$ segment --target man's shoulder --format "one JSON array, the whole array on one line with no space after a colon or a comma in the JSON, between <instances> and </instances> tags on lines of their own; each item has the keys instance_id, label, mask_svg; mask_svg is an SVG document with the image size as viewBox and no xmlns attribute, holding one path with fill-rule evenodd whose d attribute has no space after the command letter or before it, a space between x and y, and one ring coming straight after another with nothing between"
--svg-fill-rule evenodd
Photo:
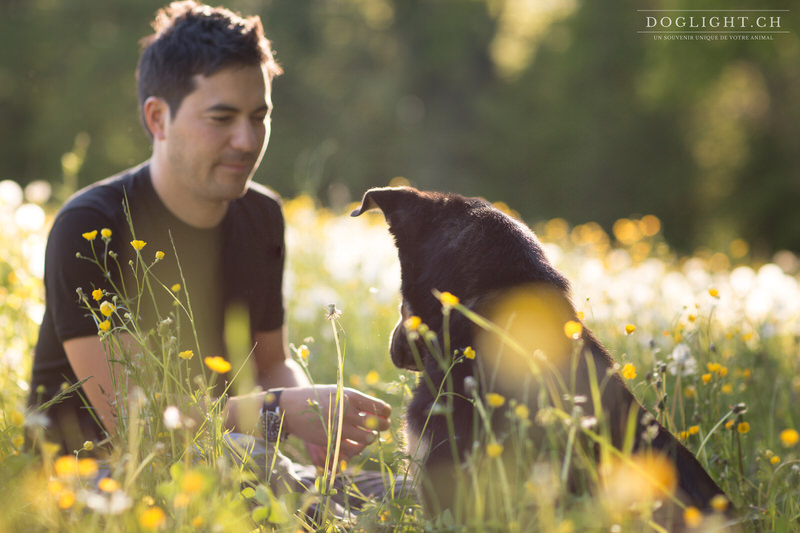
<instances>
[{"instance_id":1,"label":"man's shoulder","mask_svg":"<svg viewBox=\"0 0 800 533\"><path fill-rule=\"evenodd\" d=\"M272 204L279 208L281 207L282 201L279 194L265 185L251 181L245 194L242 198L243 201L257 203Z\"/></svg>"},{"instance_id":2,"label":"man's shoulder","mask_svg":"<svg viewBox=\"0 0 800 533\"><path fill-rule=\"evenodd\" d=\"M282 202L280 196L276 192L262 184L251 182L248 186L247 190L243 196L231 204L230 214L235 218L242 218L250 219L251 223L255 219L266 220L273 224L282 224Z\"/></svg>"},{"instance_id":3,"label":"man's shoulder","mask_svg":"<svg viewBox=\"0 0 800 533\"><path fill-rule=\"evenodd\" d=\"M136 182L142 180L148 171L147 164L144 163L136 167L131 168L92 184L78 191L68 199L59 211L59 215L74 211L93 211L109 215L113 213L122 213L125 198L134 193Z\"/></svg>"}]
</instances>

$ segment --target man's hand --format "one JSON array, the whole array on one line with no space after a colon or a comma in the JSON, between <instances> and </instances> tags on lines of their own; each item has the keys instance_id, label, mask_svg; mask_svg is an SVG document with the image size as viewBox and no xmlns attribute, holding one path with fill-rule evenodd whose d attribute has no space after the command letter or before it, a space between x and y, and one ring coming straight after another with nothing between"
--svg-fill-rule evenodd
<instances>
[{"instance_id":1,"label":"man's hand","mask_svg":"<svg viewBox=\"0 0 800 533\"><path fill-rule=\"evenodd\" d=\"M284 423L287 432L300 438L310 444L322 446L327 446L329 427L332 439L336 437L335 425L338 420L338 413L335 409L336 385L320 385L318 386L296 387L284 389L280 397L280 407L285 414ZM378 437L378 433L390 427L391 406L380 400L350 388L342 388L342 399L344 410L340 456L346 460L359 453Z\"/></svg>"}]
</instances>

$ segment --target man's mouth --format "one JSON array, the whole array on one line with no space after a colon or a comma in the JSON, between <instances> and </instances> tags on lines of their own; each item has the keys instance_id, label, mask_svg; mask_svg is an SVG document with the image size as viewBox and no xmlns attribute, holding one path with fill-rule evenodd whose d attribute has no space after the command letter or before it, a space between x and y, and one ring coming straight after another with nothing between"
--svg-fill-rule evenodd
<instances>
[{"instance_id":1,"label":"man's mouth","mask_svg":"<svg viewBox=\"0 0 800 533\"><path fill-rule=\"evenodd\" d=\"M234 172L241 173L250 171L252 167L252 163L249 161L220 161L219 166L229 171Z\"/></svg>"}]
</instances>

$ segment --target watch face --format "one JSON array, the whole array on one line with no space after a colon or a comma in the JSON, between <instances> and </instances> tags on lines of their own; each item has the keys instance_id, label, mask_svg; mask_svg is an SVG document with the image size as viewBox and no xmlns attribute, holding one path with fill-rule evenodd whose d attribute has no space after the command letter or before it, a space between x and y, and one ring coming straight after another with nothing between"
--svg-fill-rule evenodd
<instances>
[{"instance_id":1,"label":"watch face","mask_svg":"<svg viewBox=\"0 0 800 533\"><path fill-rule=\"evenodd\" d=\"M267 442L276 442L286 436L284 431L282 431L282 414L278 412L262 409L259 426L260 432L264 437Z\"/></svg>"}]
</instances>

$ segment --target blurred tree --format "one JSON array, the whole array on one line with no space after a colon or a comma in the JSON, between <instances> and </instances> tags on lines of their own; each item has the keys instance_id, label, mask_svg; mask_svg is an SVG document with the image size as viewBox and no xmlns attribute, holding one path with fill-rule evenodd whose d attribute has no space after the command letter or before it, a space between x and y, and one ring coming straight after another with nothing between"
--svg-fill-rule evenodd
<instances>
[{"instance_id":1,"label":"blurred tree","mask_svg":"<svg viewBox=\"0 0 800 533\"><path fill-rule=\"evenodd\" d=\"M271 145L256 178L288 196L305 191L339 207L371 186L383 185L400 174L419 187L450 190L507 202L530 221L561 215L574 223L596 220L608 229L616 218L653 212L663 220L668 241L686 251L701 242L721 249L740 236L765 255L781 247L800 251L800 164L795 146L800 122L800 49L796 12L781 13L786 34L776 34L773 41L658 41L643 33L645 14L637 9L691 9L689 0L651 0L640 5L612 5L584 0L409 0L231 0L225 4L244 13L259 13L286 72L274 85L275 110ZM148 24L162 0L5 0L0 6L0 114L0 175L25 182L35 179L61 180L61 156L87 135L91 142L77 184L84 185L143 160L150 151L138 121L134 79L139 39L150 31ZM730 9L726 0L708 0L703 9ZM758 9L786 9L776 0L759 3Z\"/></svg>"}]
</instances>

